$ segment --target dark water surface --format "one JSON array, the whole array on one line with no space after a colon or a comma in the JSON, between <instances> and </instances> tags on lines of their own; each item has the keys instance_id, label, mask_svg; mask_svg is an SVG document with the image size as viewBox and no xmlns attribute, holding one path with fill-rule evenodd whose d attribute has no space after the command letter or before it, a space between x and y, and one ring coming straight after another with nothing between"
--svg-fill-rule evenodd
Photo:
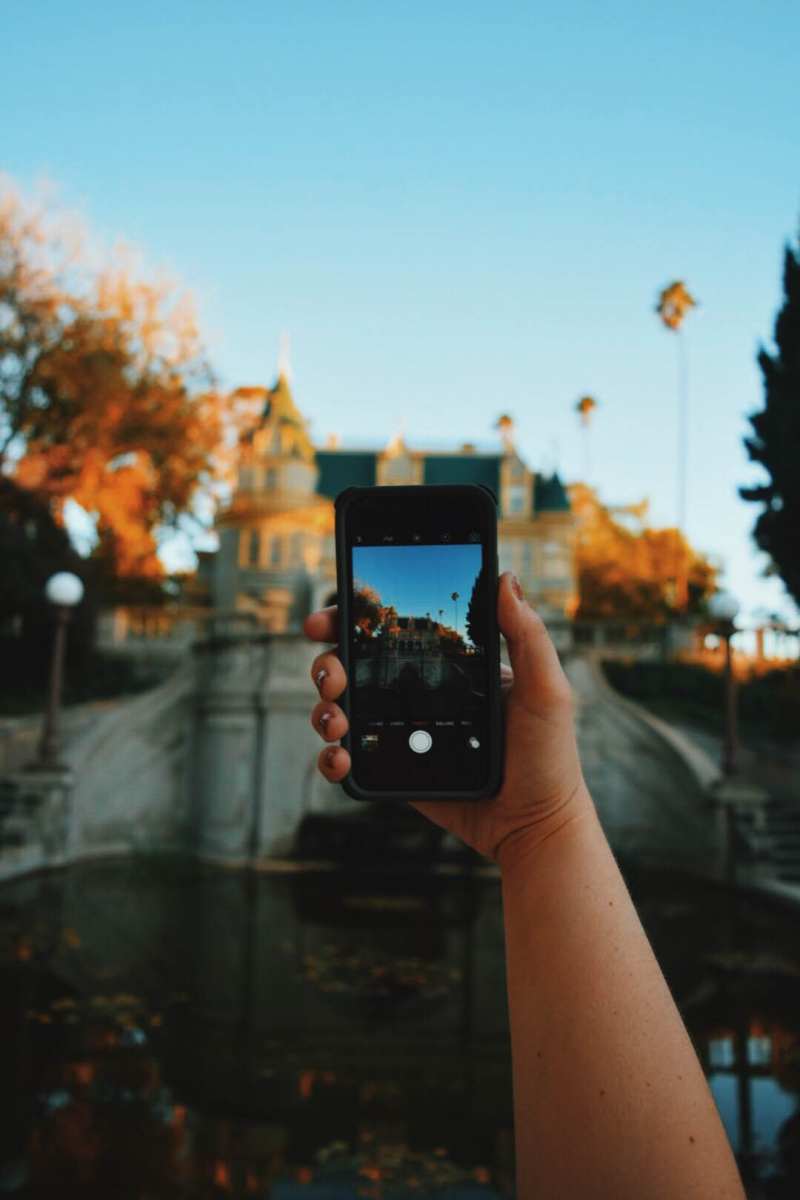
<instances>
[{"instance_id":1,"label":"dark water surface","mask_svg":"<svg viewBox=\"0 0 800 1200\"><path fill-rule=\"evenodd\" d=\"M4 1034L0 1193L25 1197L211 1198L236 1196L321 1198L426 1196L487 1198L513 1193L512 1107L500 887L495 879L434 875L240 874L157 859L87 865L7 884L0 891L0 961ZM675 875L638 871L627 874L634 897L697 1048L754 1197L800 1197L800 914Z\"/></svg>"}]
</instances>

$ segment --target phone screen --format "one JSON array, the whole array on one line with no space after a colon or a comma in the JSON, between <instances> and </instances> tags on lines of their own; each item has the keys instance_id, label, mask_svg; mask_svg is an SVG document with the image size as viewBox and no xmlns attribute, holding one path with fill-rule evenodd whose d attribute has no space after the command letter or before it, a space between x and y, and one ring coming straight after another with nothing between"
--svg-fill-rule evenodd
<instances>
[{"instance_id":1,"label":"phone screen","mask_svg":"<svg viewBox=\"0 0 800 1200\"><path fill-rule=\"evenodd\" d=\"M351 518L350 557L350 706L353 777L360 786L371 790L468 791L484 787L489 771L489 669L487 642L491 597L486 554L494 554L484 512L434 507L426 512L417 504L382 516L377 508L359 518L357 508Z\"/></svg>"}]
</instances>

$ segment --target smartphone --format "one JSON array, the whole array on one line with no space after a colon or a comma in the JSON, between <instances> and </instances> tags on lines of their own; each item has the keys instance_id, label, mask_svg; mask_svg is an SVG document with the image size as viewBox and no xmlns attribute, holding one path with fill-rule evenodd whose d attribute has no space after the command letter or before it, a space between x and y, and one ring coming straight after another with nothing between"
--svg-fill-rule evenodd
<instances>
[{"instance_id":1,"label":"smartphone","mask_svg":"<svg viewBox=\"0 0 800 1200\"><path fill-rule=\"evenodd\" d=\"M348 676L348 687L340 702L349 719L349 733L341 740L351 755L351 770L342 784L349 795L361 800L443 799L480 800L496 794L502 782L502 734L500 700L500 642L496 616L497 568L497 501L487 487L467 485L350 488L336 500L336 537L340 641L339 652Z\"/></svg>"}]
</instances>

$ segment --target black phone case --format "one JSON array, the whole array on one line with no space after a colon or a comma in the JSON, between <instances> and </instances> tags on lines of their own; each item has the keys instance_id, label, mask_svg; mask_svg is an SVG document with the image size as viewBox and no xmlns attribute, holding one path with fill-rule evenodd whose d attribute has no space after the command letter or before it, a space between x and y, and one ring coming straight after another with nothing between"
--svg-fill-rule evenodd
<instances>
[{"instance_id":1,"label":"black phone case","mask_svg":"<svg viewBox=\"0 0 800 1200\"><path fill-rule=\"evenodd\" d=\"M350 592L345 518L350 504L356 499L368 496L378 496L390 492L395 499L405 493L417 500L426 492L430 494L431 504L435 506L437 494L469 491L479 495L491 511L490 534L486 557L491 594L496 595L498 575L497 558L497 500L490 488L477 484L458 485L422 485L377 487L351 487L340 493L335 500L337 584L340 639L338 653L349 679L350 675L350 639L347 633L350 627ZM417 799L479 801L495 795L502 785L503 769L503 734L500 683L500 633L495 621L490 623L489 640L486 647L487 661L495 664L495 669L488 672L488 694L490 741L489 775L486 786L472 791L439 791L364 789L348 773L342 783L345 792L354 799L365 801L405 801ZM338 702L350 720L349 688L339 697ZM340 742L352 754L349 730Z\"/></svg>"}]
</instances>

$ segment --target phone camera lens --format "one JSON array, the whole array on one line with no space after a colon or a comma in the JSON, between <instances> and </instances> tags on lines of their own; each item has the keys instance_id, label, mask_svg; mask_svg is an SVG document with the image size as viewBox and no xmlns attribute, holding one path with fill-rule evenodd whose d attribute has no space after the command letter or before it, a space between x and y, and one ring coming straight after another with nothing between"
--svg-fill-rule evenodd
<instances>
[{"instance_id":1,"label":"phone camera lens","mask_svg":"<svg viewBox=\"0 0 800 1200\"><path fill-rule=\"evenodd\" d=\"M441 541L444 542L449 542L450 538L450 537L449 533L442 533L441 536Z\"/></svg>"},{"instance_id":2,"label":"phone camera lens","mask_svg":"<svg viewBox=\"0 0 800 1200\"><path fill-rule=\"evenodd\" d=\"M472 531L469 535L469 542L475 543L480 541L480 534L476 531Z\"/></svg>"}]
</instances>

